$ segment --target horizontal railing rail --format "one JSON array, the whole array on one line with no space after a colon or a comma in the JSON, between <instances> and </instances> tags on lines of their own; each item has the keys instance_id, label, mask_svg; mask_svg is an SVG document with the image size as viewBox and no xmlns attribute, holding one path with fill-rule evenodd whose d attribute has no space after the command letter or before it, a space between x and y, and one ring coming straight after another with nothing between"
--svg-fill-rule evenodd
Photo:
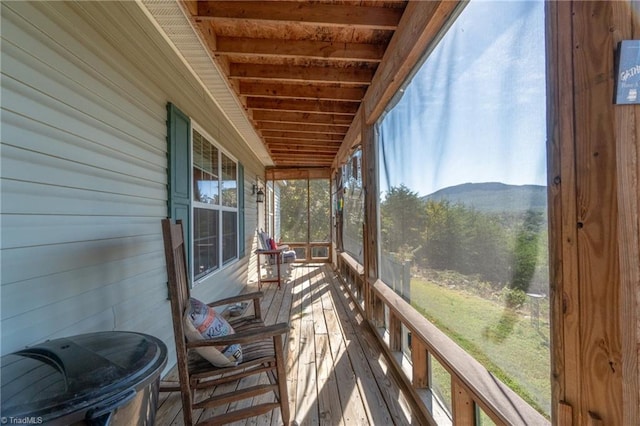
<instances>
[{"instance_id":1,"label":"horizontal railing rail","mask_svg":"<svg viewBox=\"0 0 640 426\"><path fill-rule=\"evenodd\" d=\"M323 261L322 262L330 261L331 257L331 253L332 247L330 242L284 242L281 244L289 246L289 248L293 250L298 249L304 249L305 256L297 258L295 262ZM325 250L326 255L318 256L314 256L313 253L314 248L320 248Z\"/></svg>"},{"instance_id":2,"label":"horizontal railing rail","mask_svg":"<svg viewBox=\"0 0 640 426\"><path fill-rule=\"evenodd\" d=\"M388 340L378 333L380 342L388 351L390 355L401 351L402 331L403 325L411 334L411 356L412 372L409 378L394 356L390 356L392 363L409 388L416 390L430 388L429 355L437 360L451 376L451 417L454 425L469 424L476 424L476 406L480 407L497 425L542 425L549 426L550 422L517 394L501 382L482 365L428 320L404 299L381 280L370 283L364 278L364 268L348 254L342 252L338 257L338 270L352 295L358 301L370 323L376 329L383 325L388 333ZM422 409L432 415L423 402L419 400ZM363 303L368 294L371 299L370 303ZM385 324L385 308L387 312L387 324ZM369 305L372 312L365 312ZM419 397L416 391L413 398Z\"/></svg>"}]
</instances>

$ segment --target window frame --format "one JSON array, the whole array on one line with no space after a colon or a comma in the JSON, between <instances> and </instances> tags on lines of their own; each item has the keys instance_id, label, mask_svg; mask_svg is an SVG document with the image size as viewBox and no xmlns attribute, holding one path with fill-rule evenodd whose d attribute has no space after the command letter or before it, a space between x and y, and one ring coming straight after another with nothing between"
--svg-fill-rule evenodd
<instances>
[{"instance_id":1,"label":"window frame","mask_svg":"<svg viewBox=\"0 0 640 426\"><path fill-rule=\"evenodd\" d=\"M239 198L244 195L239 192L242 186L239 182L239 173L240 163L236 157L232 155L213 137L201 126L197 122L192 119L191 124L189 143L190 158L189 177L189 182L192 188L194 184L193 178L194 161L193 148L194 132L199 133L203 139L217 149L218 161L218 204L203 203L195 200L195 194L191 194L190 201L190 211L191 225L188 234L189 241L188 242L194 255L189 260L189 265L193 286L208 279L214 275L240 260L240 249L242 242L240 239L240 205ZM216 267L203 275L196 277L195 266L195 249L193 246L195 239L195 209L200 209L213 210L218 212L218 262ZM223 205L222 200L222 155L224 155L235 164L236 198L236 206L232 207ZM234 212L236 215L235 232L236 240L235 255L225 262L223 253L224 235L223 212Z\"/></svg>"}]
</instances>

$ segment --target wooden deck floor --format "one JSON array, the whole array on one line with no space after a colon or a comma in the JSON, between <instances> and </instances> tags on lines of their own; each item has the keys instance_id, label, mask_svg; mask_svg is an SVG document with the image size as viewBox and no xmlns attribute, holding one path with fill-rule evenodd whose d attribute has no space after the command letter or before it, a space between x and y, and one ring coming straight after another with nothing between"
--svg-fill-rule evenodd
<instances>
[{"instance_id":1,"label":"wooden deck floor","mask_svg":"<svg viewBox=\"0 0 640 426\"><path fill-rule=\"evenodd\" d=\"M289 397L292 423L300 425L401 425L418 424L412 417L409 405L393 376L387 373L389 367L370 329L364 321L353 302L329 265L323 264L306 265L296 264L292 269L287 284L279 291L274 286L262 288L266 294L262 304L263 313L266 323L289 321L292 328L286 341L287 371ZM160 426L184 424L179 393L162 393L155 423ZM269 414L233 424L235 425L282 425L279 409ZM196 414L201 422L212 414L206 410ZM254 385L256 379L251 379L237 386ZM241 402L248 406L263 402L247 400ZM175 369L165 378L170 380L176 376ZM225 410L229 407L223 406L215 410Z\"/></svg>"}]
</instances>

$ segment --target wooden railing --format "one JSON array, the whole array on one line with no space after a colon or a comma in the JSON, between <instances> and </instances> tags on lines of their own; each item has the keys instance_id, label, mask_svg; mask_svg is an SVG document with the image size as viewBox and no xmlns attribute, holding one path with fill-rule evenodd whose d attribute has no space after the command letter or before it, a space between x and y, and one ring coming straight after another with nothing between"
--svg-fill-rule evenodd
<instances>
[{"instance_id":1,"label":"wooden railing","mask_svg":"<svg viewBox=\"0 0 640 426\"><path fill-rule=\"evenodd\" d=\"M392 363L421 408L428 418L434 419L434 412L426 407L434 405L425 403L423 390L432 391L430 364L429 359L432 357L444 367L451 377L451 420L454 425L477 425L478 407L498 425L550 425L549 421L493 375L482 365L424 317L405 300L379 279L371 284L365 279L364 268L346 253L341 253L338 257L338 271L351 294L372 326L377 329L384 328L385 333L375 333L386 350ZM409 374L398 359L402 357L401 347L403 326L411 335L411 370Z\"/></svg>"},{"instance_id":2,"label":"wooden railing","mask_svg":"<svg viewBox=\"0 0 640 426\"><path fill-rule=\"evenodd\" d=\"M305 256L298 256L296 262L307 262L314 261L325 262L331 260L331 251L332 247L330 242L286 242L285 244L289 246L292 250L299 249L303 249ZM318 248L326 250L327 256L313 256L314 248Z\"/></svg>"}]
</instances>

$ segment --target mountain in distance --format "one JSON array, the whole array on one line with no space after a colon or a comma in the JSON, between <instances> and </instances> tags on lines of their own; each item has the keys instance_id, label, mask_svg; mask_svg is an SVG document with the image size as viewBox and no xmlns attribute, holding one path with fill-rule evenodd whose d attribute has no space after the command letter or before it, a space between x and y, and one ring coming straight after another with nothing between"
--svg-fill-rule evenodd
<instances>
[{"instance_id":1,"label":"mountain in distance","mask_svg":"<svg viewBox=\"0 0 640 426\"><path fill-rule=\"evenodd\" d=\"M494 213L499 212L523 212L527 210L539 210L546 211L547 205L547 187L539 185L512 185L496 182L486 182L484 183L466 183L441 189L431 194L420 198L424 201L433 200L438 201L447 200L452 204L462 204L478 211Z\"/></svg>"}]
</instances>

